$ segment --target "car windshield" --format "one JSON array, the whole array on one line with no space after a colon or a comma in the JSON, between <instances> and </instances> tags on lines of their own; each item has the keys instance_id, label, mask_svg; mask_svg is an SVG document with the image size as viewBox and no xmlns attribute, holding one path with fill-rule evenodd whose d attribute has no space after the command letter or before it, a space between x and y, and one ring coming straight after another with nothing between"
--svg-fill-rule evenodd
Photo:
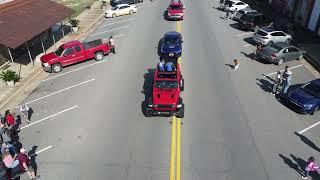
<instances>
[{"instance_id":1,"label":"car windshield","mask_svg":"<svg viewBox=\"0 0 320 180\"><path fill-rule=\"evenodd\" d=\"M168 37L166 38L165 39L165 44L174 44L179 43L179 39L177 38L169 37L171 38Z\"/></svg>"},{"instance_id":2,"label":"car windshield","mask_svg":"<svg viewBox=\"0 0 320 180\"><path fill-rule=\"evenodd\" d=\"M268 47L268 48L276 52L280 52L278 51L282 50L282 47L277 46L275 43L273 43L269 46Z\"/></svg>"},{"instance_id":3,"label":"car windshield","mask_svg":"<svg viewBox=\"0 0 320 180\"><path fill-rule=\"evenodd\" d=\"M239 10L238 13L240 14L244 14L246 13L242 10Z\"/></svg>"},{"instance_id":4,"label":"car windshield","mask_svg":"<svg viewBox=\"0 0 320 180\"><path fill-rule=\"evenodd\" d=\"M117 6L115 6L111 8L111 10L115 10L119 7Z\"/></svg>"},{"instance_id":5,"label":"car windshield","mask_svg":"<svg viewBox=\"0 0 320 180\"><path fill-rule=\"evenodd\" d=\"M165 81L161 80L163 81L156 81L155 86L158 88L166 88L173 89L178 87L178 82L176 81Z\"/></svg>"},{"instance_id":6,"label":"car windshield","mask_svg":"<svg viewBox=\"0 0 320 180\"><path fill-rule=\"evenodd\" d=\"M268 34L260 30L258 30L257 33L258 35L263 36L267 36Z\"/></svg>"},{"instance_id":7,"label":"car windshield","mask_svg":"<svg viewBox=\"0 0 320 180\"><path fill-rule=\"evenodd\" d=\"M253 17L248 15L243 15L243 17L242 15L240 19L246 22L252 23L251 22L253 21Z\"/></svg>"},{"instance_id":8,"label":"car windshield","mask_svg":"<svg viewBox=\"0 0 320 180\"><path fill-rule=\"evenodd\" d=\"M64 49L61 45L55 52L56 57L57 56L61 56L62 52L63 54Z\"/></svg>"},{"instance_id":9,"label":"car windshield","mask_svg":"<svg viewBox=\"0 0 320 180\"><path fill-rule=\"evenodd\" d=\"M310 83L302 87L303 90L309 94L318 98L320 98L320 86L315 84L316 83Z\"/></svg>"},{"instance_id":10,"label":"car windshield","mask_svg":"<svg viewBox=\"0 0 320 180\"><path fill-rule=\"evenodd\" d=\"M180 5L170 5L170 9L177 10L182 9L182 6Z\"/></svg>"}]
</instances>

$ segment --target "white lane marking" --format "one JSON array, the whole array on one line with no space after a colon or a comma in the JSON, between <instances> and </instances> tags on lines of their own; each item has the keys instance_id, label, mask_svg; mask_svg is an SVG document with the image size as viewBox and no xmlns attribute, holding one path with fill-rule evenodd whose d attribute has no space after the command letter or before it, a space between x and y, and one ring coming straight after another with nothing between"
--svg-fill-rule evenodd
<instances>
[{"instance_id":1,"label":"white lane marking","mask_svg":"<svg viewBox=\"0 0 320 180\"><path fill-rule=\"evenodd\" d=\"M297 133L301 134L307 131L316 126L320 124L320 121L304 129Z\"/></svg>"},{"instance_id":2,"label":"white lane marking","mask_svg":"<svg viewBox=\"0 0 320 180\"><path fill-rule=\"evenodd\" d=\"M58 75L56 75L52 77L42 80L42 82L43 82L54 79L61 76L68 74L73 72L78 71L85 68L98 64L105 62L108 62L105 60L101 61L99 61L92 64L87 65L73 70L63 73L62 73Z\"/></svg>"},{"instance_id":3,"label":"white lane marking","mask_svg":"<svg viewBox=\"0 0 320 180\"><path fill-rule=\"evenodd\" d=\"M305 65L301 64L290 68L288 69L292 69L297 68ZM278 72L274 72L266 75L263 76L269 76L277 73ZM285 71L283 70L279 71L281 72Z\"/></svg>"},{"instance_id":4,"label":"white lane marking","mask_svg":"<svg viewBox=\"0 0 320 180\"><path fill-rule=\"evenodd\" d=\"M131 18L129 19L123 20L111 23L104 25L98 27L98 28L107 26L111 26L112 25L121 23L133 20L136 18Z\"/></svg>"},{"instance_id":5,"label":"white lane marking","mask_svg":"<svg viewBox=\"0 0 320 180\"><path fill-rule=\"evenodd\" d=\"M89 35L90 36L95 36L100 34L104 34L105 33L110 32L121 29L130 27L128 26L121 26L123 27L116 28L101 32Z\"/></svg>"},{"instance_id":6,"label":"white lane marking","mask_svg":"<svg viewBox=\"0 0 320 180\"><path fill-rule=\"evenodd\" d=\"M95 80L96 79L93 79L89 80L73 85L58 91L52 93L36 99L25 103L25 104L29 104L34 102L48 97L62 92L70 89L81 85L87 83L88 83ZM19 108L23 105L20 105L15 108Z\"/></svg>"},{"instance_id":7,"label":"white lane marking","mask_svg":"<svg viewBox=\"0 0 320 180\"><path fill-rule=\"evenodd\" d=\"M248 33L244 33L235 35L236 36L241 36L251 34L255 33L253 32L246 32Z\"/></svg>"},{"instance_id":8,"label":"white lane marking","mask_svg":"<svg viewBox=\"0 0 320 180\"><path fill-rule=\"evenodd\" d=\"M125 36L125 34L121 34L119 35L113 36L113 38L117 38ZM105 41L108 41L110 39L106 38L101 40Z\"/></svg>"},{"instance_id":9,"label":"white lane marking","mask_svg":"<svg viewBox=\"0 0 320 180\"><path fill-rule=\"evenodd\" d=\"M39 120L31 123L27 125L20 128L20 130L21 130L36 124L51 118L52 117L53 117L68 111L79 107L80 106L76 105L74 106L69 108L61 111L57 113L53 114L49 116Z\"/></svg>"},{"instance_id":10,"label":"white lane marking","mask_svg":"<svg viewBox=\"0 0 320 180\"><path fill-rule=\"evenodd\" d=\"M245 45L243 46L245 47L250 46L252 44L247 44Z\"/></svg>"},{"instance_id":11,"label":"white lane marking","mask_svg":"<svg viewBox=\"0 0 320 180\"><path fill-rule=\"evenodd\" d=\"M29 156L29 157L34 156L49 149L53 148L55 146L49 146L45 148L35 152L36 153L34 153L30 155Z\"/></svg>"}]
</instances>

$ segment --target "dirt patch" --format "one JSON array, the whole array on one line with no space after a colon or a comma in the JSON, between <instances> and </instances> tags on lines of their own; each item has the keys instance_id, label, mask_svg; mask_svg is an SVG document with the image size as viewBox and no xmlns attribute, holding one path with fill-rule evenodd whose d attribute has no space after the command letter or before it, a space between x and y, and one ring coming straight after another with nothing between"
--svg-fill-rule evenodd
<instances>
[{"instance_id":1,"label":"dirt patch","mask_svg":"<svg viewBox=\"0 0 320 180\"><path fill-rule=\"evenodd\" d=\"M77 12L73 14L72 17L76 17L78 15L84 10L87 5L91 5L92 4L96 1L99 1L97 0L54 0L54 1L62 4L70 8L71 8Z\"/></svg>"}]
</instances>

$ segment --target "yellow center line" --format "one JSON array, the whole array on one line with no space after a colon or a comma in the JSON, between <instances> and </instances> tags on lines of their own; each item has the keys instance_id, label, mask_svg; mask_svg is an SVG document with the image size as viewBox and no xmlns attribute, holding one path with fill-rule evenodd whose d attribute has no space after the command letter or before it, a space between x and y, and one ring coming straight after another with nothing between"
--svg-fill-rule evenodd
<instances>
[{"instance_id":1,"label":"yellow center line","mask_svg":"<svg viewBox=\"0 0 320 180\"><path fill-rule=\"evenodd\" d=\"M176 160L177 158L176 167L176 180L180 180L181 178L181 122L180 118L177 118L177 155Z\"/></svg>"},{"instance_id":2,"label":"yellow center line","mask_svg":"<svg viewBox=\"0 0 320 180\"><path fill-rule=\"evenodd\" d=\"M176 153L176 127L177 129L176 124L176 120L175 115L172 119L172 130L171 145L171 149L170 166L170 180L175 180L175 165L176 155L175 157Z\"/></svg>"}]
</instances>

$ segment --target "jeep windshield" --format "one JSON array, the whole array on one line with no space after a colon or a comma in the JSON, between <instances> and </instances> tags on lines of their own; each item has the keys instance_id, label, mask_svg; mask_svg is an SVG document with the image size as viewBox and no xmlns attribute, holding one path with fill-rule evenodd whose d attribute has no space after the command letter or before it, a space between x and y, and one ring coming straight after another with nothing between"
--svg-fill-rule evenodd
<instances>
[{"instance_id":1,"label":"jeep windshield","mask_svg":"<svg viewBox=\"0 0 320 180\"><path fill-rule=\"evenodd\" d=\"M54 52L56 56L61 56L62 52L63 54L64 48L61 46Z\"/></svg>"},{"instance_id":2,"label":"jeep windshield","mask_svg":"<svg viewBox=\"0 0 320 180\"><path fill-rule=\"evenodd\" d=\"M173 10L178 10L182 9L182 6L180 5L170 5L170 9Z\"/></svg>"},{"instance_id":3,"label":"jeep windshield","mask_svg":"<svg viewBox=\"0 0 320 180\"><path fill-rule=\"evenodd\" d=\"M162 80L160 81L156 81L155 86L158 88L165 88L174 89L178 87L178 82L176 81L166 81Z\"/></svg>"}]
</instances>

